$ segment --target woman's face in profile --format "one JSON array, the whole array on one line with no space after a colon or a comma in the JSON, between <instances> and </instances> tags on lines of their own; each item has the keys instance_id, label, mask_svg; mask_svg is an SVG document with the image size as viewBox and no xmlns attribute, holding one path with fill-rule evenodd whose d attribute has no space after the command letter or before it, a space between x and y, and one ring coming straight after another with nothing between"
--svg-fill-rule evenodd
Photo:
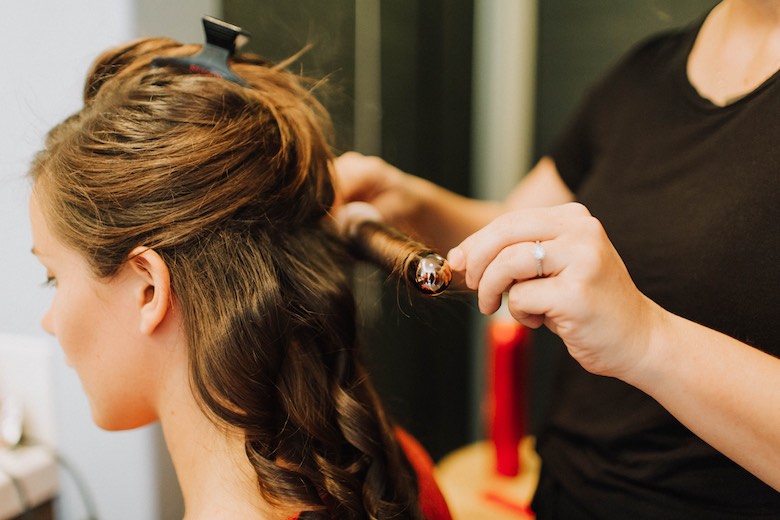
<instances>
[{"instance_id":1,"label":"woman's face in profile","mask_svg":"<svg viewBox=\"0 0 780 520\"><path fill-rule=\"evenodd\" d=\"M56 337L63 350L67 363L75 369L90 402L93 419L99 427L109 430L120 430L138 427L156 420L155 412L147 398L150 389L160 381L151 356L147 355L135 310L144 297L142 288L136 291L136 277L130 276L129 269L121 269L115 276L105 280L97 279L81 254L65 246L53 235L33 193L30 202L30 216L33 239L33 252L46 269L47 284L55 291L52 302L42 321L43 329Z\"/></svg>"}]
</instances>

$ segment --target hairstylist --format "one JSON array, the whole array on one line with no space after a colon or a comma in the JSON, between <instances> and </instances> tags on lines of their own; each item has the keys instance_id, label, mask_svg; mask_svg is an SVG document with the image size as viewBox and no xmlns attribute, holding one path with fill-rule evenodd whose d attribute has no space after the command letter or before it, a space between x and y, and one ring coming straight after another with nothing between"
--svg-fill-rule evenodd
<instances>
[{"instance_id":1,"label":"hairstylist","mask_svg":"<svg viewBox=\"0 0 780 520\"><path fill-rule=\"evenodd\" d=\"M651 38L633 50L593 88L558 142L501 204L467 199L400 171L379 160L348 153L337 162L342 199L371 201L388 221L446 250L453 268L464 272L467 286L478 291L481 312L495 312L505 291L512 316L530 327L546 326L561 337L571 355L562 358L549 420L536 445L544 463L534 505L538 518L728 519L780 517L780 339L780 206L777 195L780 191L780 2L773 0L724 0L695 25Z\"/></svg>"}]
</instances>

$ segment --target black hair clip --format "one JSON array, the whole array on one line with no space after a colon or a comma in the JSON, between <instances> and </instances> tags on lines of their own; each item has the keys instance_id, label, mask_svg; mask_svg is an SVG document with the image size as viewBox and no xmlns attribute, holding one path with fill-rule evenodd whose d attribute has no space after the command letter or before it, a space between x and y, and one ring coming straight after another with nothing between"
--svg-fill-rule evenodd
<instances>
[{"instance_id":1,"label":"black hair clip","mask_svg":"<svg viewBox=\"0 0 780 520\"><path fill-rule=\"evenodd\" d=\"M170 66L182 69L192 73L209 75L219 77L233 82L243 86L250 86L231 70L228 63L228 59L233 56L237 48L247 41L250 34L239 27L209 16L204 16L202 20L204 28L206 41L201 51L190 57L158 57L153 60L151 66L155 68Z\"/></svg>"}]
</instances>

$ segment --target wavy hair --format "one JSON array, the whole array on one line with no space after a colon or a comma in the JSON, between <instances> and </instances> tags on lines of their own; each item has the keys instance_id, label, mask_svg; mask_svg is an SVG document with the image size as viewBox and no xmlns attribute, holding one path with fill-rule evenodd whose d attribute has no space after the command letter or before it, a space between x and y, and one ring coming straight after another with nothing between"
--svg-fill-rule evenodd
<instances>
[{"instance_id":1,"label":"wavy hair","mask_svg":"<svg viewBox=\"0 0 780 520\"><path fill-rule=\"evenodd\" d=\"M296 507L308 518L421 518L415 474L404 456L360 358L357 346L355 305L349 282L350 253L324 217L334 202L328 115L311 93L311 83L254 55L239 55L232 59L232 68L251 88L213 77L149 66L153 57L192 55L201 47L158 38L139 40L99 56L85 84L83 109L52 130L30 169L35 189L53 232L65 243L84 254L97 277L115 275L135 246L150 246L168 263L174 297L183 312L189 350L191 386L203 410L214 420L243 430L246 455L257 473L258 492L271 503Z\"/></svg>"}]
</instances>

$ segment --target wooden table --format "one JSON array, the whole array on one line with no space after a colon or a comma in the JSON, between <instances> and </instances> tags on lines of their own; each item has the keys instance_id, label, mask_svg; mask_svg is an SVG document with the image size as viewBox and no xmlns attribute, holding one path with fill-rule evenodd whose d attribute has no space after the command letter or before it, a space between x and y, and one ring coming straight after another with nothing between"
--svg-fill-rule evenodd
<instances>
[{"instance_id":1,"label":"wooden table","mask_svg":"<svg viewBox=\"0 0 780 520\"><path fill-rule=\"evenodd\" d=\"M539 478L540 460L534 449L535 438L528 436L519 444L520 464L520 473L514 477L499 476L495 471L495 447L490 441L479 442L459 449L443 458L436 467L435 476L449 505L454 520L532 520L534 516L529 506Z\"/></svg>"}]
</instances>

